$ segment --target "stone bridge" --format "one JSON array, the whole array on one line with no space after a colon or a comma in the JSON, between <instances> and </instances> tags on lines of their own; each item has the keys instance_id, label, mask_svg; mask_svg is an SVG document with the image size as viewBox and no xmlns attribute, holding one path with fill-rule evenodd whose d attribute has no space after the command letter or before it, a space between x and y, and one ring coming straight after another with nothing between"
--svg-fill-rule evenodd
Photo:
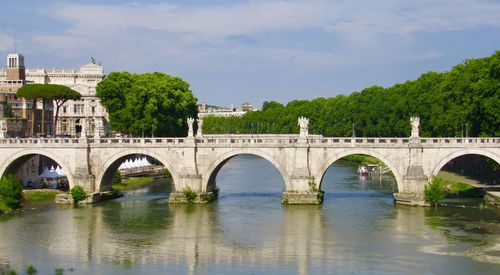
<instances>
[{"instance_id":1,"label":"stone bridge","mask_svg":"<svg viewBox=\"0 0 500 275\"><path fill-rule=\"evenodd\" d=\"M49 158L56 162L64 169L71 187L78 185L83 186L87 192L94 193L109 191L112 187L112 179L120 164L130 156L140 154L150 156L161 162L171 173L176 191L170 194L169 202L186 202L185 192L189 188L197 194L194 202L205 202L217 197L216 175L225 162L236 155L245 154L257 155L267 160L275 166L283 178L285 185L281 202L291 204L317 204L322 202L323 195L321 183L327 169L337 160L348 155L361 154L372 156L381 160L391 169L397 182L398 191L393 195L398 203L414 205L424 204L423 193L425 186L440 170L447 162L462 155L475 154L485 156L500 164L500 138L420 138L418 131L418 119L412 118L412 135L408 138L327 137L308 134L307 119L300 118L301 132L297 135L202 135L200 126L197 136L193 134L192 125L193 121L189 119L190 131L186 138L71 138L30 138L24 139L0 138L0 175L15 173L21 163L31 156L39 154Z\"/></svg>"}]
</instances>

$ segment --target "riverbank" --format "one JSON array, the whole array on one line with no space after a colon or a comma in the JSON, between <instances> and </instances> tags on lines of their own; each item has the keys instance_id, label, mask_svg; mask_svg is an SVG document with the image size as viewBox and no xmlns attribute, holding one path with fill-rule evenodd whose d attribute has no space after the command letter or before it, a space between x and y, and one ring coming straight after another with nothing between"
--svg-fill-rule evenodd
<instances>
[{"instance_id":1,"label":"riverbank","mask_svg":"<svg viewBox=\"0 0 500 275\"><path fill-rule=\"evenodd\" d=\"M13 211L27 209L35 209L47 207L54 204L55 196L58 194L64 193L64 191L51 189L25 189L22 194L23 200L19 208L10 209L0 198L0 214L8 213Z\"/></svg>"},{"instance_id":2,"label":"riverbank","mask_svg":"<svg viewBox=\"0 0 500 275\"><path fill-rule=\"evenodd\" d=\"M121 183L113 185L113 189L117 190L121 192L126 191L130 191L146 185L151 184L154 180L155 178L151 176L144 176L140 177L134 177L123 179L122 178Z\"/></svg>"}]
</instances>

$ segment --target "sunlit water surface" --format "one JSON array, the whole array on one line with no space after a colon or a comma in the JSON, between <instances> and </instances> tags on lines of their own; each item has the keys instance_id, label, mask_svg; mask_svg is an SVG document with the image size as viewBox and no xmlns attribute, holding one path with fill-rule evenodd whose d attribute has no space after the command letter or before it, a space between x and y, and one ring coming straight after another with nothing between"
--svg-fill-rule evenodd
<instances>
[{"instance_id":1,"label":"sunlit water surface","mask_svg":"<svg viewBox=\"0 0 500 275\"><path fill-rule=\"evenodd\" d=\"M35 265L40 274L53 274L56 267L64 267L67 274L230 274L318 274L322 273L417 274L500 274L500 211L480 208L441 208L435 209L394 205L392 194L395 182L390 178L376 179L362 179L355 173L356 163L337 161L327 172L322 183L326 201L320 206L284 206L279 201L285 184L278 171L268 162L260 158L244 155L229 160L219 173L217 179L220 194L218 202L202 205L168 205L167 201L170 183L162 179L152 186L131 192L122 198L85 207L59 207L0 217L0 271L9 268L21 271L29 264Z\"/></svg>"}]
</instances>

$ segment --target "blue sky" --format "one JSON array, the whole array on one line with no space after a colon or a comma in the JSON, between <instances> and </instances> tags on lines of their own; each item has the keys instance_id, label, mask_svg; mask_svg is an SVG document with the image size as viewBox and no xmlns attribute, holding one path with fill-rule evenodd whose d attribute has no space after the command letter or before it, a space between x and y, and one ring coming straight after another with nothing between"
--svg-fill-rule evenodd
<instances>
[{"instance_id":1,"label":"blue sky","mask_svg":"<svg viewBox=\"0 0 500 275\"><path fill-rule=\"evenodd\" d=\"M322 0L212 1L177 0L173 1L14 1L0 0L0 52L2 56L14 51L15 40L19 52L24 53L27 67L64 68L77 68L95 58L102 63L106 72L117 71L144 72L159 71L182 77L191 84L191 89L200 101L225 106L238 105L248 100L259 107L266 100L274 100L285 103L295 99L308 99L346 94L374 85L388 86L415 78L429 70L444 71L467 58L487 56L500 49L500 0L390 0L326 1Z\"/></svg>"}]
</instances>

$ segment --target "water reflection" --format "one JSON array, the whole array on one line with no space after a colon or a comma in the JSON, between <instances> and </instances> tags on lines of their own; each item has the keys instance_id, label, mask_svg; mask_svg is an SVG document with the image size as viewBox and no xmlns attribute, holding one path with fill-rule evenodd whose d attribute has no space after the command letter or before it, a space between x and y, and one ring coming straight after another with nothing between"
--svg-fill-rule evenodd
<instances>
[{"instance_id":1,"label":"water reflection","mask_svg":"<svg viewBox=\"0 0 500 275\"><path fill-rule=\"evenodd\" d=\"M55 266L74 267L74 274L139 274L178 273L182 274L267 273L285 274L348 273L401 273L405 272L470 274L480 270L485 273L497 272L500 262L500 237L499 212L491 209L423 208L393 205L391 181L359 180L352 174L356 167L349 169L351 164L342 162L327 172L322 186L327 195L322 206L283 206L279 202L280 177L271 166L268 170L258 162L259 174L267 175L265 180L252 177L238 174L236 179L222 169L218 183L222 190L219 201L205 205L167 205L169 182L154 186L147 190L138 190L118 200L81 208L62 208L6 218L0 222L0 270L9 266L21 271L29 263L34 264L42 274L51 274ZM236 184L246 184L247 190L238 189ZM258 190L250 188L251 184L258 186Z\"/></svg>"}]
</instances>

